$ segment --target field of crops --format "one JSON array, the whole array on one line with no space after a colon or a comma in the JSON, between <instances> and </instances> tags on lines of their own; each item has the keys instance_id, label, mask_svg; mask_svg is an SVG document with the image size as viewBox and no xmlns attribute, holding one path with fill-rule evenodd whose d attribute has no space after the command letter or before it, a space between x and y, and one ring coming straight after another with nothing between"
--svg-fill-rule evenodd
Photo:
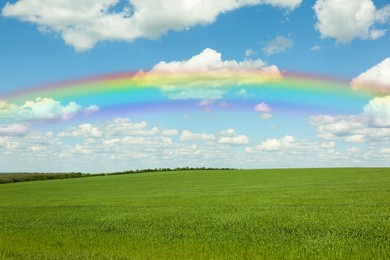
<instances>
[{"instance_id":1,"label":"field of crops","mask_svg":"<svg viewBox=\"0 0 390 260\"><path fill-rule=\"evenodd\" d=\"M0 259L162 259L166 258L185 259L236 258L339 259L390 259L390 169L290 169L286 170L195 171L133 174L5 184L0 185Z\"/></svg>"}]
</instances>

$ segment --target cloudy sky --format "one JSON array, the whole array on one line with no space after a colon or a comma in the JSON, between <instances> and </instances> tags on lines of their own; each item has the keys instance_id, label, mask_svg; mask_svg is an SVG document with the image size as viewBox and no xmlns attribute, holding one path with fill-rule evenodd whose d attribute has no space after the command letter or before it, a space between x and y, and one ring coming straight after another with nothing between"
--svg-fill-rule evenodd
<instances>
[{"instance_id":1,"label":"cloudy sky","mask_svg":"<svg viewBox=\"0 0 390 260\"><path fill-rule=\"evenodd\" d=\"M67 0L5 0L0 5L0 172L53 171L109 172L143 168L176 167L223 167L246 168L372 166L390 166L390 5L387 0L240 0L201 1L193 0Z\"/></svg>"}]
</instances>

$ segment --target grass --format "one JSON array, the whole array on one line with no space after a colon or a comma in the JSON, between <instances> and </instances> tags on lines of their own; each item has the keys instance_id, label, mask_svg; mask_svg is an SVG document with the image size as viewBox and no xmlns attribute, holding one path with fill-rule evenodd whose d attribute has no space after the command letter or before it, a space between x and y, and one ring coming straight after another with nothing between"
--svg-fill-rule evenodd
<instances>
[{"instance_id":1,"label":"grass","mask_svg":"<svg viewBox=\"0 0 390 260\"><path fill-rule=\"evenodd\" d=\"M223 259L251 258L289 259L390 259L390 169L309 169L218 171L195 171L103 176L92 178L80 178L7 184L0 186L0 259Z\"/></svg>"}]
</instances>

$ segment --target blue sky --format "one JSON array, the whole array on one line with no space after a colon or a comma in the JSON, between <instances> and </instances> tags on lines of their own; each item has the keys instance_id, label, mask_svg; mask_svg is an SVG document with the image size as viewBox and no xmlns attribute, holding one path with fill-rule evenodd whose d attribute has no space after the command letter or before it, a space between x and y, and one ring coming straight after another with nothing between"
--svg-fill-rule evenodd
<instances>
[{"instance_id":1,"label":"blue sky","mask_svg":"<svg viewBox=\"0 0 390 260\"><path fill-rule=\"evenodd\" d=\"M166 108L115 111L111 114L105 104L118 100L127 103L126 97L96 95L92 92L88 98L70 96L58 99L39 93L27 100L11 100L0 98L0 161L1 171L116 171L138 168L201 166L250 168L350 166L388 166L390 159L390 80L390 6L387 1L349 0L285 1L281 0L223 1L120 1L114 0L72 1L62 4L49 0L3 1L0 6L0 97L17 90L24 90L51 83L121 72L149 72L168 70L185 75L187 68L210 71L223 69L235 77L244 68L263 72L271 67L277 70L281 77L292 72L339 78L351 93L358 91L368 93L357 83L365 81L376 82L384 90L361 99L350 96L345 98L308 91L300 93L282 92L272 95L272 87L251 88L236 81L229 82L230 91L226 92L201 82L204 86L190 87L195 91L179 97L187 106L168 109L169 105L177 101L181 86L173 86L174 92L156 84L156 96L165 98ZM255 104L266 104L270 109L255 110ZM238 108L233 103L233 96L241 102ZM147 101L141 95L138 102ZM225 83L213 82L217 87ZM309 99L314 105L308 107Z\"/></svg>"}]
</instances>

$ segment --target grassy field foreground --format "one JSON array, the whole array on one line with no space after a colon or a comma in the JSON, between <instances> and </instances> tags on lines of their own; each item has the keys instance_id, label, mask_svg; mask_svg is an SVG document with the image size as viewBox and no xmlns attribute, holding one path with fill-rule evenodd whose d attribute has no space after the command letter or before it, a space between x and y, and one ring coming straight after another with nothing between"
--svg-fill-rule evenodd
<instances>
[{"instance_id":1,"label":"grassy field foreground","mask_svg":"<svg viewBox=\"0 0 390 260\"><path fill-rule=\"evenodd\" d=\"M179 259L220 258L230 259L245 258L275 258L390 259L390 169L292 169L284 170L205 171L133 174L7 184L0 185L0 259L154 259L175 258Z\"/></svg>"}]
</instances>

